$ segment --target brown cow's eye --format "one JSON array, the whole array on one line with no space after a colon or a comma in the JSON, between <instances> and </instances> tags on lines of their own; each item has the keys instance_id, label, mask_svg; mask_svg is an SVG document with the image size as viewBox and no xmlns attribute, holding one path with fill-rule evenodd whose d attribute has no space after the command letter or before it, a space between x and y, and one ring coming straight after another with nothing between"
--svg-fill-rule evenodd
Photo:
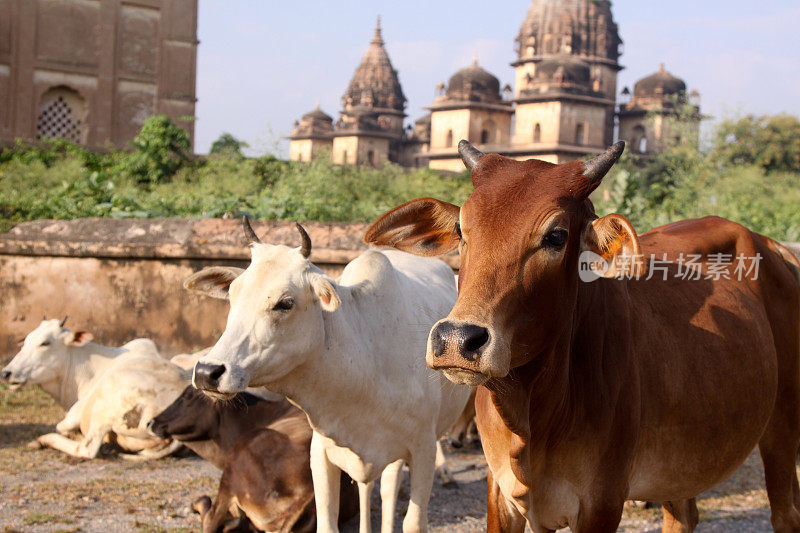
<instances>
[{"instance_id":1,"label":"brown cow's eye","mask_svg":"<svg viewBox=\"0 0 800 533\"><path fill-rule=\"evenodd\" d=\"M459 239L463 239L461 229L460 223L458 222L456 222L454 228L454 232L458 237Z\"/></svg>"},{"instance_id":2,"label":"brown cow's eye","mask_svg":"<svg viewBox=\"0 0 800 533\"><path fill-rule=\"evenodd\" d=\"M557 229L548 232L545 236L543 242L544 245L556 248L560 248L564 246L567 240L568 232L563 229Z\"/></svg>"},{"instance_id":3,"label":"brown cow's eye","mask_svg":"<svg viewBox=\"0 0 800 533\"><path fill-rule=\"evenodd\" d=\"M273 310L282 311L287 311L293 308L294 304L294 298L282 298L273 308Z\"/></svg>"}]
</instances>

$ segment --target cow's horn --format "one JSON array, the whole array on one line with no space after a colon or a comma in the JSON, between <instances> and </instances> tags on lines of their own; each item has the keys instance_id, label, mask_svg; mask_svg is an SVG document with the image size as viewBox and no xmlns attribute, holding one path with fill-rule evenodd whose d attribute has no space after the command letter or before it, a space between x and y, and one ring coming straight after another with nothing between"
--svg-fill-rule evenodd
<instances>
[{"instance_id":1,"label":"cow's horn","mask_svg":"<svg viewBox=\"0 0 800 533\"><path fill-rule=\"evenodd\" d=\"M601 154L585 162L583 175L592 183L603 178L611 168L617 161L624 151L625 145L625 141L618 141Z\"/></svg>"},{"instance_id":2,"label":"cow's horn","mask_svg":"<svg viewBox=\"0 0 800 533\"><path fill-rule=\"evenodd\" d=\"M66 322L68 318L68 315L65 315L65 316L61 322L60 323L60 327L64 327Z\"/></svg>"},{"instance_id":3,"label":"cow's horn","mask_svg":"<svg viewBox=\"0 0 800 533\"><path fill-rule=\"evenodd\" d=\"M478 150L467 141L465 140L461 140L458 145L458 150L466 167L471 172L473 173L479 161L485 154Z\"/></svg>"},{"instance_id":4,"label":"cow's horn","mask_svg":"<svg viewBox=\"0 0 800 533\"><path fill-rule=\"evenodd\" d=\"M302 243L300 252L304 258L309 258L311 253L312 245L311 240L308 234L301 224L294 222L301 236Z\"/></svg>"},{"instance_id":5,"label":"cow's horn","mask_svg":"<svg viewBox=\"0 0 800 533\"><path fill-rule=\"evenodd\" d=\"M257 235L253 229L247 216L243 216L242 222L242 226L247 240L249 244L258 243L262 243L262 242Z\"/></svg>"}]
</instances>

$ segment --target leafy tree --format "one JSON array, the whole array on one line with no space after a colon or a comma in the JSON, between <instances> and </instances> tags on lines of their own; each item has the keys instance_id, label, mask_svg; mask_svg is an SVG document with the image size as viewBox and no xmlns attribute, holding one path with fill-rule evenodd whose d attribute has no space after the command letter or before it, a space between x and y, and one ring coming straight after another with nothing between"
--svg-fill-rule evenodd
<instances>
[{"instance_id":1,"label":"leafy tree","mask_svg":"<svg viewBox=\"0 0 800 533\"><path fill-rule=\"evenodd\" d=\"M787 167L785 163L791 151L789 141L798 121L795 117L778 116L755 119L749 117L720 123L713 133L714 142L709 150L700 150L696 145L686 142L676 143L647 159L625 156L611 173L594 201L599 213L617 212L627 216L640 231L673 221L710 215L717 215L740 223L753 230L777 239L800 240L800 187L800 169ZM729 137L734 128L744 140L741 147ZM758 143L771 143L759 147Z\"/></svg>"},{"instance_id":2,"label":"leafy tree","mask_svg":"<svg viewBox=\"0 0 800 533\"><path fill-rule=\"evenodd\" d=\"M230 157L243 158L244 156L242 149L249 146L247 143L236 138L231 133L223 132L218 139L213 142L209 151L210 154L224 155Z\"/></svg>"},{"instance_id":3,"label":"leafy tree","mask_svg":"<svg viewBox=\"0 0 800 533\"><path fill-rule=\"evenodd\" d=\"M267 187L272 187L287 165L287 162L279 160L273 155L268 154L254 159L254 165L253 169L254 175L260 179L262 186Z\"/></svg>"},{"instance_id":4,"label":"leafy tree","mask_svg":"<svg viewBox=\"0 0 800 533\"><path fill-rule=\"evenodd\" d=\"M734 165L756 165L768 172L776 171L795 172L800 171L800 118L787 114L757 117L751 115L736 119L728 119L719 124L715 133L712 151L717 163L721 166Z\"/></svg>"},{"instance_id":5,"label":"leafy tree","mask_svg":"<svg viewBox=\"0 0 800 533\"><path fill-rule=\"evenodd\" d=\"M123 172L133 177L141 184L154 184L169 181L183 165L189 161L188 154L190 150L190 138L188 132L174 124L167 115L157 115L146 119L140 131L130 144L134 149L132 153L119 157L119 164Z\"/></svg>"}]
</instances>

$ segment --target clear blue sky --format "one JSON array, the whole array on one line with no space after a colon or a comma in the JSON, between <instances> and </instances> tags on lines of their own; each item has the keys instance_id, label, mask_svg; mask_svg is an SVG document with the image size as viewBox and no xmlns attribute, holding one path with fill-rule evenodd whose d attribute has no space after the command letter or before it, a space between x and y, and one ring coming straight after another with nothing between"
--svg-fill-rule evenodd
<instances>
[{"instance_id":1,"label":"clear blue sky","mask_svg":"<svg viewBox=\"0 0 800 533\"><path fill-rule=\"evenodd\" d=\"M277 2L272 0L199 0L196 151L203 154L223 130L247 141L255 155L275 150L278 139L289 134L293 121L320 102L322 109L337 118L341 97L373 33L376 16L381 15L386 46L407 98L408 121L418 118L433 99L435 85L469 63L477 52L480 64L505 83L513 84L514 39L527 11L529 0L511 0L442 2L409 0L403 2L370 0ZM612 7L624 44L619 89L657 70L659 63L701 92L703 111L717 118L746 113L763 114L785 112L800 115L800 3L796 0L673 0L666 2L615 0ZM286 155L286 141L276 147Z\"/></svg>"}]
</instances>

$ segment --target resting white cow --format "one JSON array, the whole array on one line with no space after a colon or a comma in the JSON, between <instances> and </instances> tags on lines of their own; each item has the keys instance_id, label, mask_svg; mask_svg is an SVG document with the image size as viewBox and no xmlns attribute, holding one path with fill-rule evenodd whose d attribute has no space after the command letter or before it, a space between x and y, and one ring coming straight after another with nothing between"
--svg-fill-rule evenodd
<instances>
[{"instance_id":1,"label":"resting white cow","mask_svg":"<svg viewBox=\"0 0 800 533\"><path fill-rule=\"evenodd\" d=\"M22 349L2 371L1 377L15 388L28 384L39 385L68 411L65 418L55 426L58 432L37 437L39 445L51 447L76 457L95 458L106 435L113 432L120 448L138 455L122 455L129 459L148 459L162 457L176 450L181 444L157 439L147 429L147 423L177 398L188 382L188 374L161 357L152 341L139 338L118 348L106 347L91 342L92 334L83 331L72 333L58 320L45 320L26 337ZM84 439L77 441L65 436L79 430Z\"/></svg>"},{"instance_id":2,"label":"resting white cow","mask_svg":"<svg viewBox=\"0 0 800 533\"><path fill-rule=\"evenodd\" d=\"M312 243L299 225L304 245L299 249L260 243L245 219L245 231L251 241L252 262L245 271L215 267L206 269L185 280L186 288L230 300L231 306L226 329L210 353L200 359L195 368L194 385L214 395L231 395L250 386L263 386L290 399L306 412L314 431L311 447L311 463L317 511L318 531L336 531L340 473L342 469L359 483L362 532L369 531L370 490L375 479L386 469L381 483L382 531L392 531L397 487L397 475L405 460L410 465L411 499L403 525L404 532L427 530L427 505L433 481L438 436L446 433L461 413L470 394L469 387L455 386L425 365L424 357L429 327L449 312L457 296L453 273L445 263L388 249L366 251L346 267L338 284L307 260Z\"/></svg>"}]
</instances>

